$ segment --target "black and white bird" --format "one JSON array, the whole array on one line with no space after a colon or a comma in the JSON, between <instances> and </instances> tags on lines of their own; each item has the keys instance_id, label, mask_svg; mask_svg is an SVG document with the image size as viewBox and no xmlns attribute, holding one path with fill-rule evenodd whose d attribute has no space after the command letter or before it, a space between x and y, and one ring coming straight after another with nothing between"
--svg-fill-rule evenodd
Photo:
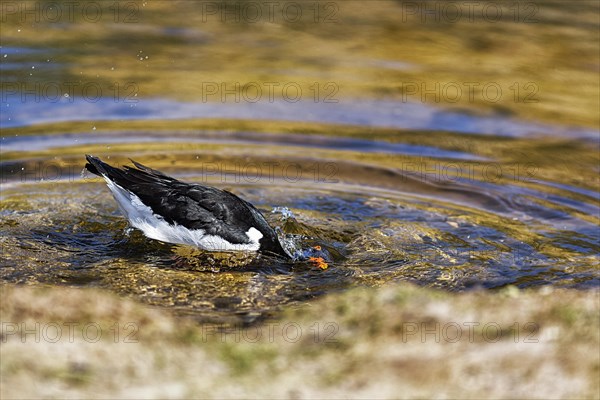
<instances>
[{"instance_id":1,"label":"black and white bird","mask_svg":"<svg viewBox=\"0 0 600 400\"><path fill-rule=\"evenodd\" d=\"M85 155L88 162L85 167L88 171L104 178L115 199L132 226L142 231L147 237L165 242L195 246L208 251L252 251L284 257L290 259L290 254L283 248L275 231L269 225L262 214L250 203L227 191L204 185L183 182L131 160L135 167L114 168L96 157Z\"/></svg>"}]
</instances>

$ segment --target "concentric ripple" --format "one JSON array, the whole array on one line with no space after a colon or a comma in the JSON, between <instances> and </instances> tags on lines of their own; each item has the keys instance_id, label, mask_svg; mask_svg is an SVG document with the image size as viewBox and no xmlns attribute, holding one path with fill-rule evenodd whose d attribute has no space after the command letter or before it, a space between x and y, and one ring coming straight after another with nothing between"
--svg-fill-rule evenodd
<instances>
[{"instance_id":1,"label":"concentric ripple","mask_svg":"<svg viewBox=\"0 0 600 400\"><path fill-rule=\"evenodd\" d=\"M302 302L321 295L361 285L378 286L388 282L409 281L420 285L456 291L479 287L492 289L510 285L525 287L544 285L584 288L598 286L598 198L582 185L569 185L550 168L539 166L519 171L518 179L497 172L526 165L507 161L482 161L490 157L471 142L472 158L466 153L458 160L449 157L442 145L434 157L418 157L391 147L387 153L367 152L337 143L367 143L368 137L324 140L322 136L305 143L278 134L240 133L216 141L214 132L201 136L199 141L185 140L186 134L155 132L146 135L147 141L112 140L119 132L68 143L72 136L48 137L47 143L36 137L22 137L4 154L1 215L3 256L0 272L3 282L100 287L204 321L227 323L249 323L268 316L283 305ZM101 179L80 176L84 153L93 153L115 164L127 164L127 156L188 181L195 181L231 190L259 207L287 243L301 249L319 245L332 256L325 271L308 262L287 262L258 255L210 253L151 240L129 228ZM374 148L383 147L382 142L372 141Z\"/></svg>"}]
</instances>

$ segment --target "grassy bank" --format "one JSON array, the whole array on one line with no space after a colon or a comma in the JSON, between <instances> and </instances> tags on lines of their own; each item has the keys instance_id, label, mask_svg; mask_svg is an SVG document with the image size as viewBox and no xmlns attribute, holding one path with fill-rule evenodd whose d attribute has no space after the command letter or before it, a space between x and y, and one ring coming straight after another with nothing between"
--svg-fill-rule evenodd
<instances>
[{"instance_id":1,"label":"grassy bank","mask_svg":"<svg viewBox=\"0 0 600 400\"><path fill-rule=\"evenodd\" d=\"M2 342L1 349L1 398L248 398L261 397L284 398L393 398L397 397L476 398L597 398L600 394L599 368L599 292L593 291L555 290L520 291L510 288L500 292L478 292L451 294L402 285L371 290L357 289L342 294L328 296L308 305L284 311L279 319L252 326L221 331L218 326L198 325L189 320L173 317L163 310L148 307L92 289L38 288L3 286L1 292Z\"/></svg>"}]
</instances>

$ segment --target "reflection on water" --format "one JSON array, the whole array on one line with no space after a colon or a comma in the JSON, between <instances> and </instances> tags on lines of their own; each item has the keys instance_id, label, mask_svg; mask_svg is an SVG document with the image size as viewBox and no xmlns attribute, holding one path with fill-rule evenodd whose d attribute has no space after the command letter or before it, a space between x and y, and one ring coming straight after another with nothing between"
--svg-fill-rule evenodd
<instances>
[{"instance_id":1,"label":"reflection on water","mask_svg":"<svg viewBox=\"0 0 600 400\"><path fill-rule=\"evenodd\" d=\"M207 20L186 1L174 9L168 2L132 3L138 12L135 24L103 19L94 25L81 18L59 26L47 20L34 27L10 16L3 23L0 68L2 72L0 240L3 250L0 272L3 282L101 287L202 320L249 323L268 316L280 306L360 285L376 286L401 280L452 291L474 288L525 287L545 285L581 288L598 287L599 217L600 210L597 94L598 66L596 22L589 20L595 7L583 2L539 5L536 24L505 19L493 25L483 20L429 24L404 14L401 2L375 2L368 11L358 2L337 3L339 16L333 23L295 23L288 21L261 21L254 25ZM287 263L254 255L206 253L150 240L129 229L102 181L79 175L87 152L125 165L129 157L180 178L229 189L258 206L286 240L300 247L323 246L333 257L329 269L321 270L308 263ZM503 95L490 101L482 87L501 88ZM476 87L458 98L445 89ZM283 86L299 91L282 93ZM272 96L263 89L278 88Z\"/></svg>"},{"instance_id":2,"label":"reflection on water","mask_svg":"<svg viewBox=\"0 0 600 400\"><path fill-rule=\"evenodd\" d=\"M207 102L187 103L161 99L138 99L134 98L116 101L110 98L88 99L57 95L49 101L41 96L38 101L22 102L28 98L19 93L10 94L6 96L5 109L0 118L0 124L4 127L17 127L26 125L70 121L99 121L110 120L216 118L231 119L258 119L308 122L424 130L440 130L501 136L548 135L565 135L587 138L599 138L596 130L521 121L517 119L497 116L484 116L446 111L421 103L395 101L346 99L342 102L322 103L311 101L262 100L254 102Z\"/></svg>"},{"instance_id":3,"label":"reflection on water","mask_svg":"<svg viewBox=\"0 0 600 400\"><path fill-rule=\"evenodd\" d=\"M437 158L475 160L484 160L484 158L471 154L425 146L340 137L295 134L277 135L252 132L204 132L195 134L176 132L171 132L168 138L168 142L197 143L210 143L240 145L244 143L251 144L258 144L262 143L283 146L288 145L314 148L344 150L375 153L406 154ZM3 150L7 152L24 152L36 150L45 150L54 148L67 147L74 143L78 145L159 142L164 139L164 134L128 132L127 136L123 136L122 133L108 134L73 134L37 136L9 137L2 138Z\"/></svg>"}]
</instances>

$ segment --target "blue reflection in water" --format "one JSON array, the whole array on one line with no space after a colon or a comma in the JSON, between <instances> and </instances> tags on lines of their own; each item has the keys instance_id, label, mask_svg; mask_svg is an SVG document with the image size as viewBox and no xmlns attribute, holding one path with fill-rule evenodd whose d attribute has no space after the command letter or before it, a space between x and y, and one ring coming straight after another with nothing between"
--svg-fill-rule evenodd
<instances>
[{"instance_id":1,"label":"blue reflection in water","mask_svg":"<svg viewBox=\"0 0 600 400\"><path fill-rule=\"evenodd\" d=\"M200 118L259 119L325 123L421 130L436 130L466 133L516 137L541 134L597 139L600 132L595 130L528 122L497 116L480 116L447 111L424 104L389 100L345 99L335 103L328 103L300 100L294 103L283 100L248 102L184 102L157 98L144 99L130 98L116 99L104 97L97 99L60 96L49 101L38 95L3 90L1 110L0 127L11 127L67 121L129 120L138 119L181 119Z\"/></svg>"}]
</instances>

